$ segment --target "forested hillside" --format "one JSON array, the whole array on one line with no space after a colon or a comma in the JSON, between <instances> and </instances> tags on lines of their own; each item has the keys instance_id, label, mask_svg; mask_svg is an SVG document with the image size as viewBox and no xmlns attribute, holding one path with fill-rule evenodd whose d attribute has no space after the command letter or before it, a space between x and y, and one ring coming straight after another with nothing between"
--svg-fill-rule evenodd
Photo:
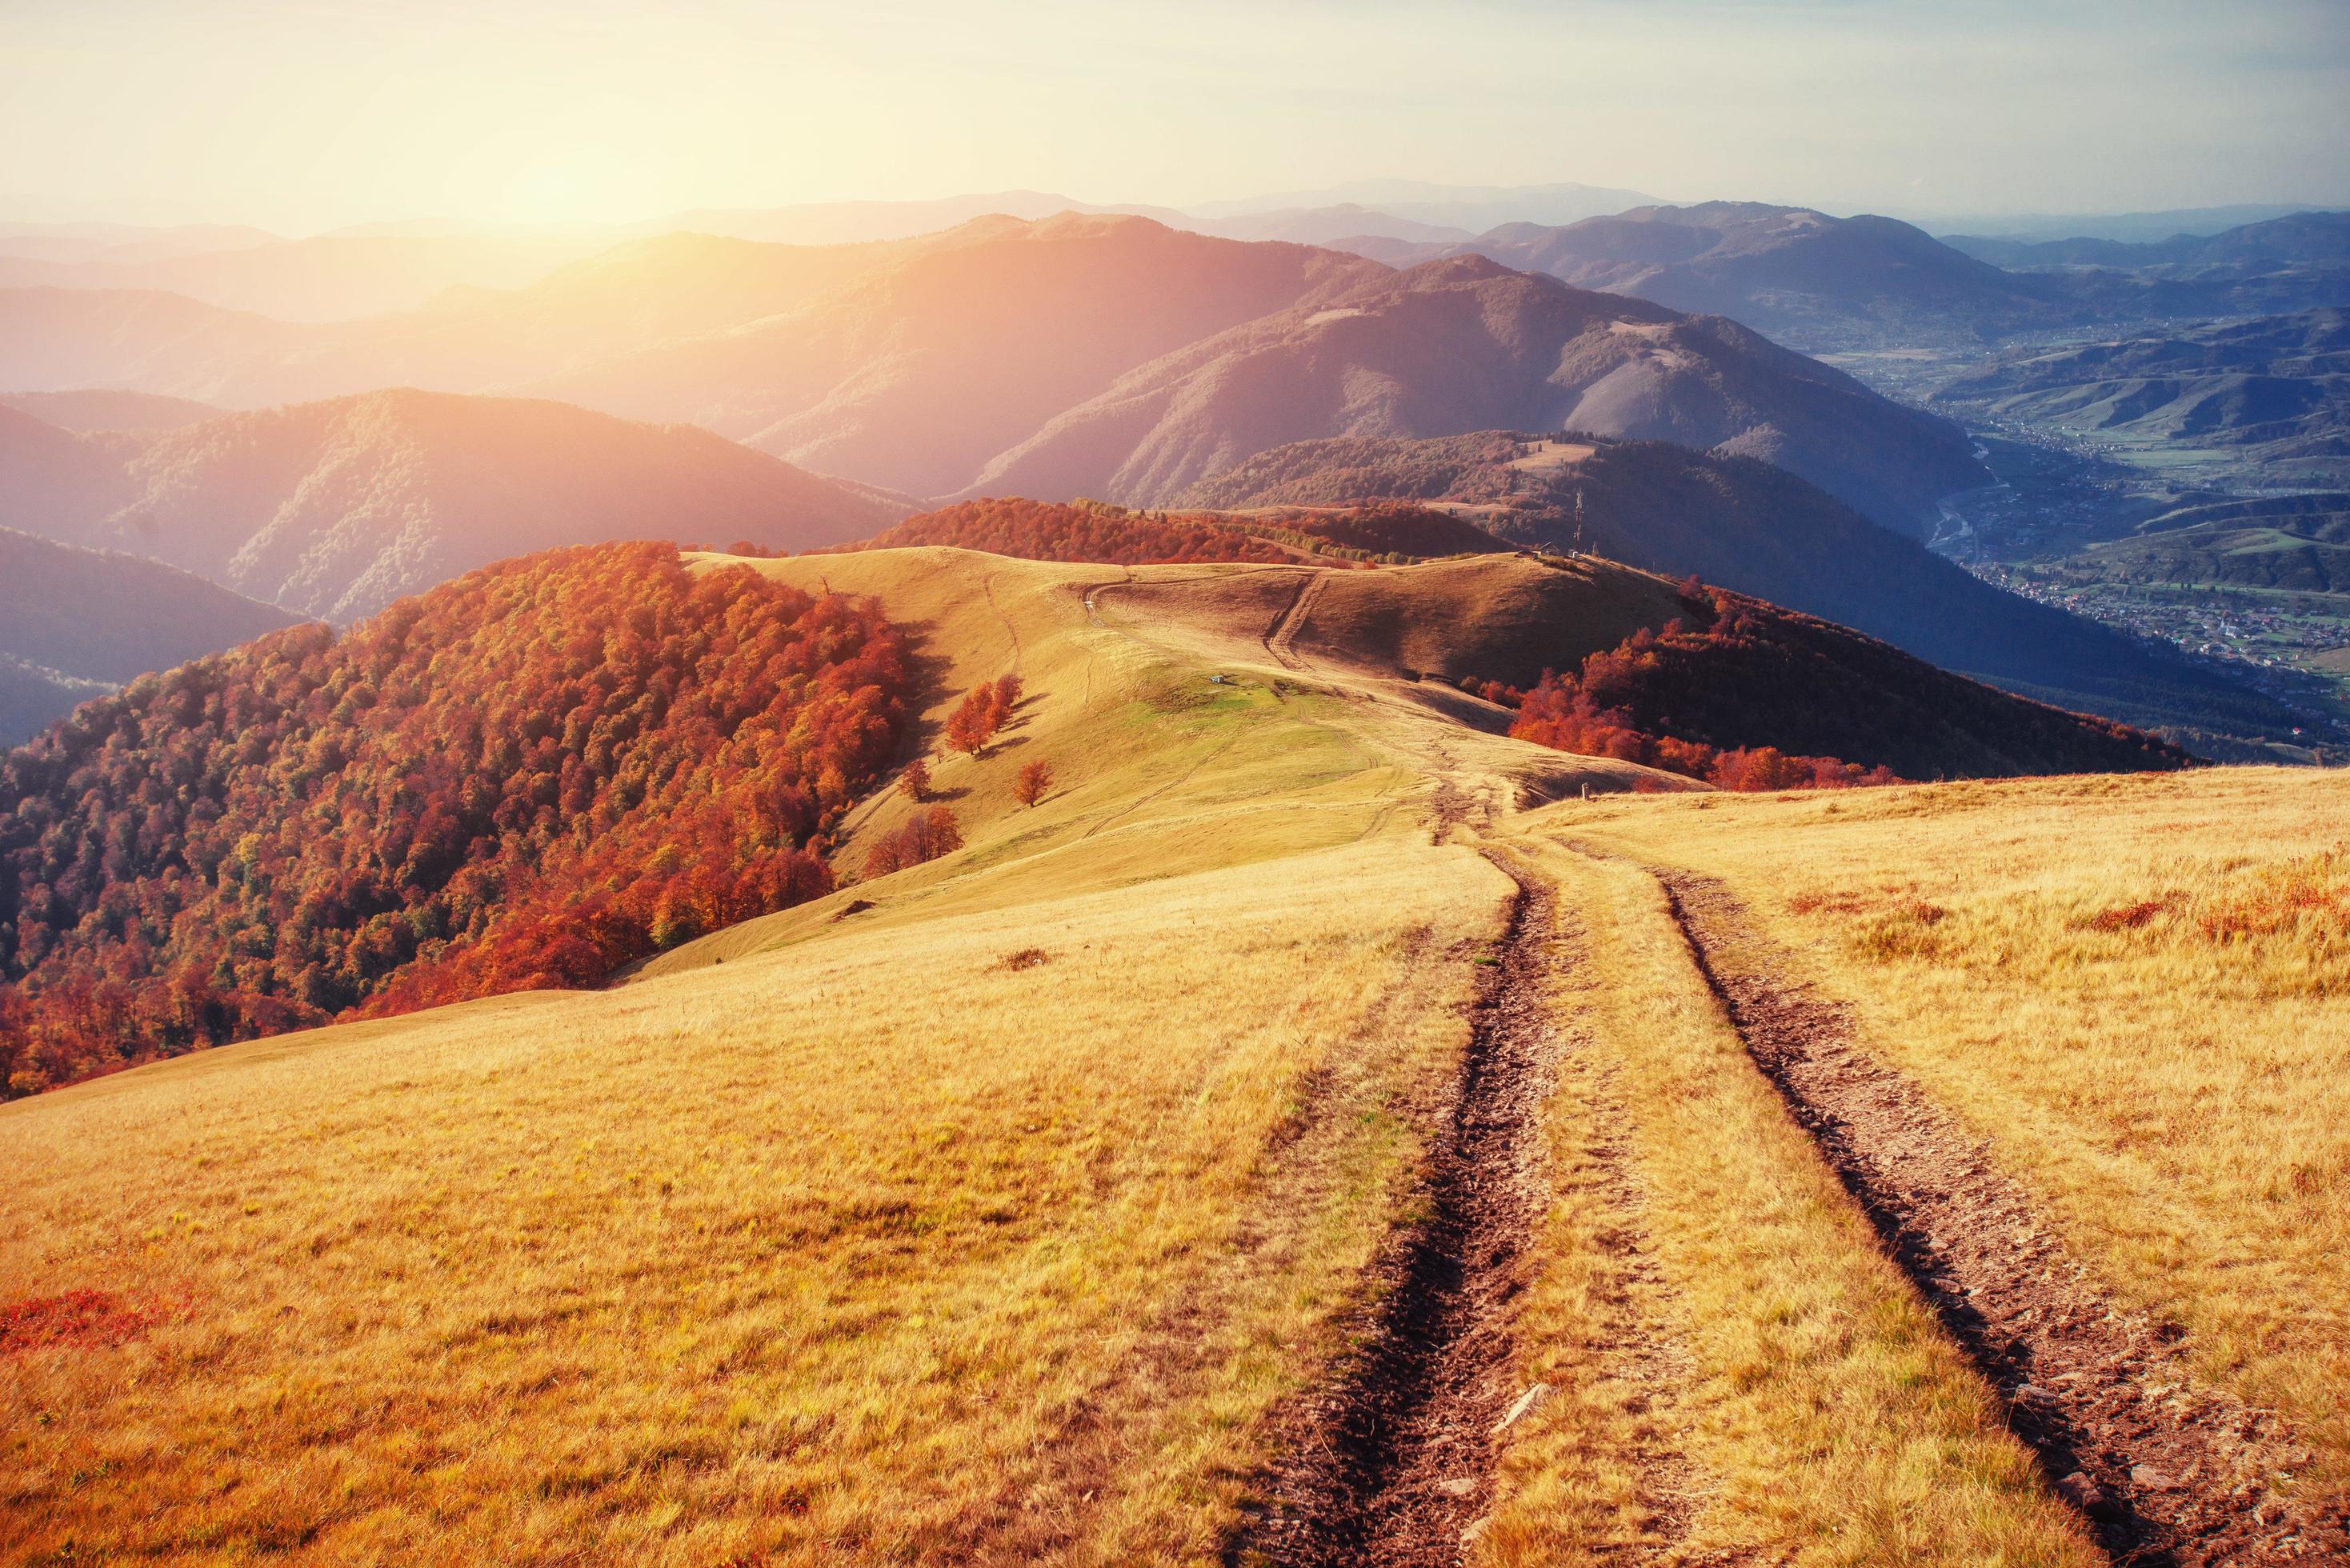
<instances>
[{"instance_id":1,"label":"forested hillside","mask_svg":"<svg viewBox=\"0 0 2350 1568\"><path fill-rule=\"evenodd\" d=\"M2176 769L2194 761L2185 750L2141 732L2014 698L1944 672L1846 628L1690 581L1682 587L1687 618L1638 632L1615 649L1591 655L1570 675L1546 671L1532 691L1491 693L1520 707L1513 735L1586 754L1611 756L1689 774L1731 789L1777 789L1956 776Z\"/></svg>"},{"instance_id":2,"label":"forested hillside","mask_svg":"<svg viewBox=\"0 0 2350 1568\"><path fill-rule=\"evenodd\" d=\"M830 888L821 841L845 807L890 764L900 737L907 678L900 639L870 606L805 594L740 570L690 574L669 546L638 544L570 549L497 565L400 604L342 637L307 626L138 681L0 760L0 1080L14 1096L158 1056L362 1012L380 1013L519 989L592 983L634 958Z\"/></svg>"}]
</instances>

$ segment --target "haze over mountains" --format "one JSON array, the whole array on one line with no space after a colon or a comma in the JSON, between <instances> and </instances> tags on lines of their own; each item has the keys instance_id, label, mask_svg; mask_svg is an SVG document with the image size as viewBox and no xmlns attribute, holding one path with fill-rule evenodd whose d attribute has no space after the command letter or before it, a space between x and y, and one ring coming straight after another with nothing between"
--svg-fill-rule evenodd
<instances>
[{"instance_id":1,"label":"haze over mountains","mask_svg":"<svg viewBox=\"0 0 2350 1568\"><path fill-rule=\"evenodd\" d=\"M0 421L0 523L80 545L136 550L302 615L347 622L479 565L564 544L651 537L799 550L870 533L907 514L909 506L871 490L820 478L695 427L640 425L559 403L393 390L220 418L145 436L76 436L10 410Z\"/></svg>"},{"instance_id":2,"label":"haze over mountains","mask_svg":"<svg viewBox=\"0 0 2350 1568\"><path fill-rule=\"evenodd\" d=\"M105 694L142 673L162 670L293 624L300 618L244 597L192 574L137 555L82 548L0 527L0 749L22 744L82 701Z\"/></svg>"},{"instance_id":3,"label":"haze over mountains","mask_svg":"<svg viewBox=\"0 0 2350 1568\"><path fill-rule=\"evenodd\" d=\"M318 327L234 315L159 296L51 290L0 292L0 384L32 389L105 383L243 407L321 398L382 385L531 392L635 418L696 422L813 469L929 496L1009 486L1047 498L1156 499L1267 446L1317 435L1440 435L1497 426L1575 428L1721 446L1784 462L1893 526L1909 526L1939 493L1982 482L1958 432L1726 322L1680 319L1651 306L1479 263L1402 273L1338 250L1216 240L1138 218L1063 216L1034 223L987 218L936 236L850 247L773 247L683 235L636 243L514 292L468 295L404 317Z\"/></svg>"}]
</instances>

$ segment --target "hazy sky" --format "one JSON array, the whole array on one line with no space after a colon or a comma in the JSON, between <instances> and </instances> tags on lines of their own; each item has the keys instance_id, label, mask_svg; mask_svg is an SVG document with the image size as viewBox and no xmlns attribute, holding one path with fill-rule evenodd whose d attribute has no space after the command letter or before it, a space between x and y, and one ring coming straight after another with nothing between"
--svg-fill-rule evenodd
<instances>
[{"instance_id":1,"label":"hazy sky","mask_svg":"<svg viewBox=\"0 0 2350 1568\"><path fill-rule=\"evenodd\" d=\"M1620 0L1547 5L1509 0L1421 5L1305 0L761 4L748 0L0 0L0 217L248 221L294 233L357 221L432 215L525 221L648 217L683 208L1041 188L1091 201L1175 203L1383 176L1488 184L1578 180L1682 199L1734 196L1916 214L2033 210L2098 212L2255 201L2350 202L2350 0Z\"/></svg>"}]
</instances>

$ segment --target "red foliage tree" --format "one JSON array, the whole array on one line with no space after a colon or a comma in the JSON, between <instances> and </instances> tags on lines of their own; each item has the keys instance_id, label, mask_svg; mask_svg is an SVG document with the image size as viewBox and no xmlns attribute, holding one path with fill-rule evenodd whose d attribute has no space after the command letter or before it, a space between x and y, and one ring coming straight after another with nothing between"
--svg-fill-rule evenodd
<instances>
[{"instance_id":1,"label":"red foliage tree","mask_svg":"<svg viewBox=\"0 0 2350 1568\"><path fill-rule=\"evenodd\" d=\"M18 1095L161 1055L357 1013L380 1013L519 988L594 984L620 965L705 930L828 891L832 873L811 849L899 749L908 681L902 641L870 605L811 596L740 568L688 573L669 545L621 545L560 551L496 565L399 604L343 636L306 626L132 683L0 761L0 1095Z\"/></svg>"},{"instance_id":2,"label":"red foliage tree","mask_svg":"<svg viewBox=\"0 0 2350 1568\"><path fill-rule=\"evenodd\" d=\"M1024 764L1017 774L1014 793L1018 803L1024 806L1034 806L1051 788L1053 782L1052 770L1047 763L1038 759Z\"/></svg>"},{"instance_id":3,"label":"red foliage tree","mask_svg":"<svg viewBox=\"0 0 2350 1568\"><path fill-rule=\"evenodd\" d=\"M882 838L868 853L864 872L868 878L881 877L932 860L962 847L958 821L951 809L942 804L933 805L927 814L913 818L899 830Z\"/></svg>"},{"instance_id":4,"label":"red foliage tree","mask_svg":"<svg viewBox=\"0 0 2350 1568\"><path fill-rule=\"evenodd\" d=\"M956 749L975 757L982 754L1000 727L1005 714L1000 702L998 683L989 682L972 689L950 717L947 727L948 742Z\"/></svg>"},{"instance_id":5,"label":"red foliage tree","mask_svg":"<svg viewBox=\"0 0 2350 1568\"><path fill-rule=\"evenodd\" d=\"M931 785L931 774L926 761L920 757L916 757L908 763L899 774L898 786L899 793L916 803L927 802Z\"/></svg>"}]
</instances>

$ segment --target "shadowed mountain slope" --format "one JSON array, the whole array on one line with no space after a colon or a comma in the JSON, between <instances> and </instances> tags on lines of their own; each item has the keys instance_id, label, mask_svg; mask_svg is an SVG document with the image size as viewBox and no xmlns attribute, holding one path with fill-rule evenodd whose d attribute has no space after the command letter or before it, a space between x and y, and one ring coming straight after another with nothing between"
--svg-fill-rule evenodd
<instances>
[{"instance_id":1,"label":"shadowed mountain slope","mask_svg":"<svg viewBox=\"0 0 2350 1568\"><path fill-rule=\"evenodd\" d=\"M1687 574L1858 628L1933 662L2048 701L2188 733L2284 734L2300 720L2288 710L2172 653L1991 587L1910 541L1889 534L1801 479L1763 462L1653 443L1494 432L1429 441L1339 441L1307 442L1267 452L1182 495L1186 504L1214 506L1346 504L1380 498L1452 505L1503 537L1551 548L1584 550L1674 576Z\"/></svg>"},{"instance_id":2,"label":"shadowed mountain slope","mask_svg":"<svg viewBox=\"0 0 2350 1568\"><path fill-rule=\"evenodd\" d=\"M566 544L654 537L796 550L869 533L904 514L907 507L864 487L823 479L696 428L637 424L557 403L397 390L225 417L144 438L76 438L60 431L24 444L36 452L21 462L0 453L0 522L65 540L149 554L299 613L348 621L488 561Z\"/></svg>"},{"instance_id":3,"label":"shadowed mountain slope","mask_svg":"<svg viewBox=\"0 0 2350 1568\"><path fill-rule=\"evenodd\" d=\"M80 702L149 671L161 670L295 624L297 618L231 591L202 577L146 557L75 546L0 527L0 747L19 744Z\"/></svg>"},{"instance_id":4,"label":"shadowed mountain slope","mask_svg":"<svg viewBox=\"0 0 2350 1568\"><path fill-rule=\"evenodd\" d=\"M1803 474L1889 526L1916 529L1936 496L1981 482L1982 474L1958 427L1888 402L1848 378L1720 317L1686 317L1661 306L1572 287L1471 255L1382 277L1334 302L1296 306L1198 343L1133 372L988 466L970 490L1099 496L1128 502L1160 502L1273 446L1322 436L1430 437L1498 427L1587 430L1756 456Z\"/></svg>"}]
</instances>

